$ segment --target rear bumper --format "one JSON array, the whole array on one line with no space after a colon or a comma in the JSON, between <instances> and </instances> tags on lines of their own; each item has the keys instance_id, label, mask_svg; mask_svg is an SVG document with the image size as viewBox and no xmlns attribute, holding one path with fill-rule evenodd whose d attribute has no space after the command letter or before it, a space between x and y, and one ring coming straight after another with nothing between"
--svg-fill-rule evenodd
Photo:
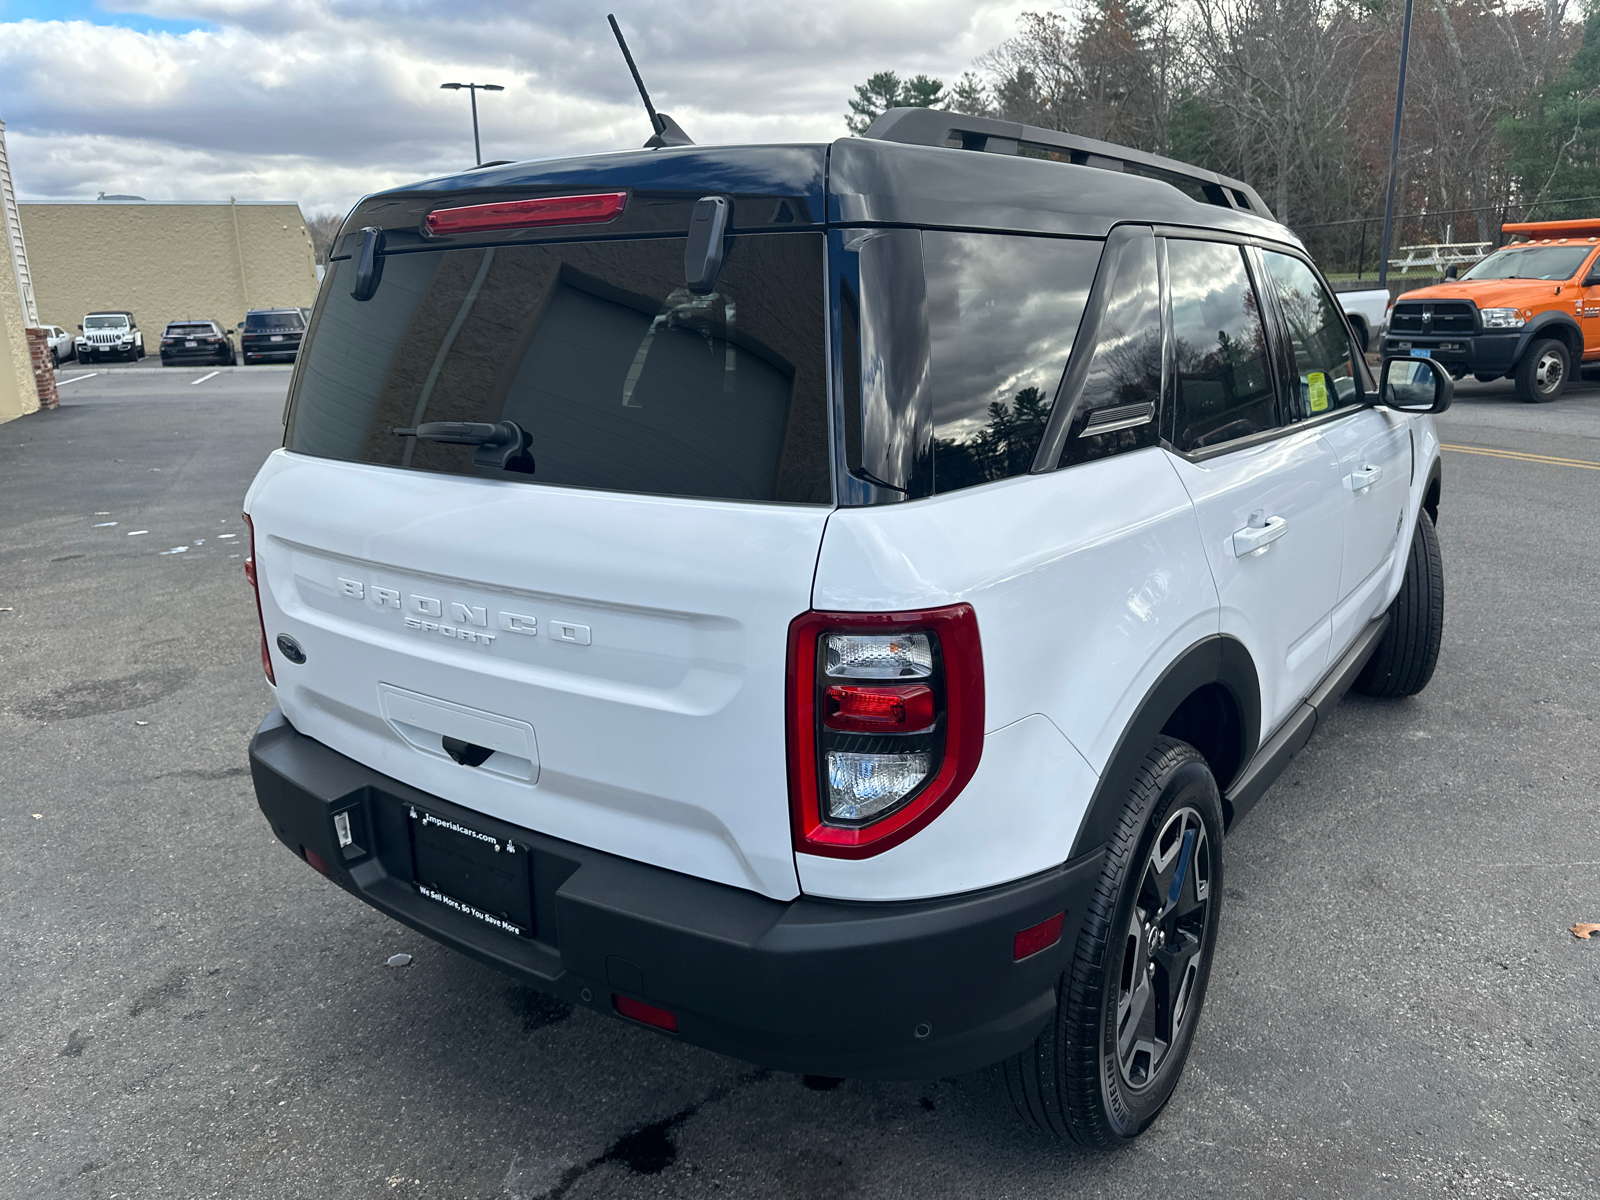
<instances>
[{"instance_id":1,"label":"rear bumper","mask_svg":"<svg viewBox=\"0 0 1600 1200\"><path fill-rule=\"evenodd\" d=\"M1515 331L1506 333L1441 336L1388 333L1382 340L1383 356L1407 356L1415 349L1427 349L1429 355L1455 374L1478 374L1498 376L1508 374L1514 366L1521 335Z\"/></svg>"},{"instance_id":2,"label":"rear bumper","mask_svg":"<svg viewBox=\"0 0 1600 1200\"><path fill-rule=\"evenodd\" d=\"M748 1061L795 1072L862 1078L923 1079L958 1074L999 1060L1028 1045L1055 1011L1055 985L1071 954L1077 928L1100 873L1099 852L1016 884L920 902L856 903L805 897L786 902L618 857L507 825L381 775L297 732L276 709L251 740L250 759L258 801L278 837L296 853L314 852L341 887L404 924L538 988L597 1011L614 1014L615 995L643 1000L676 1014L681 1039ZM407 811L411 805L532 848L534 936L508 935L419 895L413 880ZM1019 963L1011 960L1014 933L1066 910L1067 924L1057 945ZM358 842L340 852L332 817L349 811Z\"/></svg>"}]
</instances>

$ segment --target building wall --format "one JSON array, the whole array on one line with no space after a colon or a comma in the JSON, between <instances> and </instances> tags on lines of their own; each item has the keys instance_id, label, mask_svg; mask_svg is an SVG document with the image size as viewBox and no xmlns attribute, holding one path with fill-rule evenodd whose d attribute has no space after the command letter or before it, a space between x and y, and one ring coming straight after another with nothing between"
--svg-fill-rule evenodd
<instances>
[{"instance_id":1,"label":"building wall","mask_svg":"<svg viewBox=\"0 0 1600 1200\"><path fill-rule=\"evenodd\" d=\"M15 285L8 258L0 259L0 423L37 410L39 401L31 364L20 295ZM0 253L5 253L4 243L0 241Z\"/></svg>"},{"instance_id":2,"label":"building wall","mask_svg":"<svg viewBox=\"0 0 1600 1200\"><path fill-rule=\"evenodd\" d=\"M24 203L19 205L41 322L74 331L88 311L125 309L132 311L145 336L146 352L155 354L164 325L173 320L214 319L233 329L249 308L312 306L317 288L313 247L297 203L212 203L85 202L79 203Z\"/></svg>"}]
</instances>

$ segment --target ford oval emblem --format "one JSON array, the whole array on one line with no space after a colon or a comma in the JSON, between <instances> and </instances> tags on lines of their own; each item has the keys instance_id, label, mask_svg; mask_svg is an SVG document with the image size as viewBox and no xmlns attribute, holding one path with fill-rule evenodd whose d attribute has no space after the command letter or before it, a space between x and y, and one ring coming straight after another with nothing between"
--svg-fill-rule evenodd
<instances>
[{"instance_id":1,"label":"ford oval emblem","mask_svg":"<svg viewBox=\"0 0 1600 1200\"><path fill-rule=\"evenodd\" d=\"M288 635L281 634L276 637L277 647L288 660L295 664L301 664L305 662L307 656L297 641Z\"/></svg>"}]
</instances>

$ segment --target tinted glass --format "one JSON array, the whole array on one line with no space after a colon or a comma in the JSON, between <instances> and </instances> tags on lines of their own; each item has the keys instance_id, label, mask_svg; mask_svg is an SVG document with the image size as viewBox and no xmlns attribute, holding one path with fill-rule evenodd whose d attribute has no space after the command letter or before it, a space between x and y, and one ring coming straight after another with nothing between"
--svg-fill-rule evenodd
<instances>
[{"instance_id":1,"label":"tinted glass","mask_svg":"<svg viewBox=\"0 0 1600 1200\"><path fill-rule=\"evenodd\" d=\"M1070 463L1155 443L1159 429L1156 421L1162 384L1161 312L1155 240L1147 235L1122 244L1108 304L1099 325L1091 364L1069 428L1065 459Z\"/></svg>"},{"instance_id":2,"label":"tinted glass","mask_svg":"<svg viewBox=\"0 0 1600 1200\"><path fill-rule=\"evenodd\" d=\"M209 323L171 323L166 330L166 334L170 336L181 336L212 335L215 331Z\"/></svg>"},{"instance_id":3,"label":"tinted glass","mask_svg":"<svg viewBox=\"0 0 1600 1200\"><path fill-rule=\"evenodd\" d=\"M1290 397L1291 418L1301 419L1362 401L1355 377L1355 361L1349 333L1341 310L1307 264L1298 259L1274 252L1263 252L1267 273L1272 279L1290 336L1290 345L1298 382L1297 394Z\"/></svg>"},{"instance_id":4,"label":"tinted glass","mask_svg":"<svg viewBox=\"0 0 1600 1200\"><path fill-rule=\"evenodd\" d=\"M248 331L275 330L298 330L304 328L304 322L300 310L289 310L270 312L252 312L247 314L244 328Z\"/></svg>"},{"instance_id":5,"label":"tinted glass","mask_svg":"<svg viewBox=\"0 0 1600 1200\"><path fill-rule=\"evenodd\" d=\"M1031 468L1093 280L1104 243L1023 236L925 231L923 246L931 352L931 385L935 491L942 492L1025 473Z\"/></svg>"},{"instance_id":6,"label":"tinted glass","mask_svg":"<svg viewBox=\"0 0 1600 1200\"><path fill-rule=\"evenodd\" d=\"M1572 277L1594 249L1592 245L1579 246L1557 246L1501 249L1475 265L1463 275L1462 279L1499 279L1520 278L1544 280L1565 280Z\"/></svg>"},{"instance_id":7,"label":"tinted glass","mask_svg":"<svg viewBox=\"0 0 1600 1200\"><path fill-rule=\"evenodd\" d=\"M1241 248L1230 244L1169 239L1167 245L1173 320L1175 361L1175 416L1173 442L1180 450L1198 450L1275 427L1277 412L1263 324Z\"/></svg>"},{"instance_id":8,"label":"tinted glass","mask_svg":"<svg viewBox=\"0 0 1600 1200\"><path fill-rule=\"evenodd\" d=\"M823 503L831 500L824 364L824 284L821 234L745 235L732 240L714 294L694 297L684 287L684 240L680 238L497 247L388 256L374 298L358 303L349 295L354 263L341 260L306 348L292 401L288 448L313 455L490 478L656 494ZM532 435L533 474L473 465L473 448L398 435L392 431L430 421L499 421L509 419Z\"/></svg>"},{"instance_id":9,"label":"tinted glass","mask_svg":"<svg viewBox=\"0 0 1600 1200\"><path fill-rule=\"evenodd\" d=\"M116 328L125 328L130 324L127 316L117 315L103 315L85 317L84 325L85 329Z\"/></svg>"}]
</instances>

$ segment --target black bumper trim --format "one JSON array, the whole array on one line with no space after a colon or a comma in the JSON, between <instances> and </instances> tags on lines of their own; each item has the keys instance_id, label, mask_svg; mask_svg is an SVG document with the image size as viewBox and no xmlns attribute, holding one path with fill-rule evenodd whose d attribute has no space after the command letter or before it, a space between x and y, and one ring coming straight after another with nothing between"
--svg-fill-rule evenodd
<instances>
[{"instance_id":1,"label":"black bumper trim","mask_svg":"<svg viewBox=\"0 0 1600 1200\"><path fill-rule=\"evenodd\" d=\"M1454 368L1463 373L1499 376L1508 374L1514 366L1520 338L1519 332L1511 331L1504 333L1484 333L1457 335L1416 335L1389 332L1382 339L1382 356L1407 356L1413 348L1430 350L1430 356L1449 369ZM1441 345L1461 348L1445 350Z\"/></svg>"},{"instance_id":2,"label":"black bumper trim","mask_svg":"<svg viewBox=\"0 0 1600 1200\"><path fill-rule=\"evenodd\" d=\"M857 1078L924 1079L958 1074L998 1061L1028 1045L1055 1011L1055 988L1102 867L1099 851L1042 874L984 891L924 901L864 903L803 897L787 902L612 855L499 822L382 775L299 733L274 709L256 733L249 752L259 804L280 840L298 853L311 850L329 866L334 881L364 901L424 934L542 990L613 1016L611 992L626 992L676 1013L682 1039L732 1056L788 1071ZM419 896L411 880L404 811L412 803L533 849L535 937L515 939ZM1065 909L1069 919L1059 944L1018 964L1011 959L1013 934ZM357 844L339 850L332 815L356 810Z\"/></svg>"}]
</instances>

